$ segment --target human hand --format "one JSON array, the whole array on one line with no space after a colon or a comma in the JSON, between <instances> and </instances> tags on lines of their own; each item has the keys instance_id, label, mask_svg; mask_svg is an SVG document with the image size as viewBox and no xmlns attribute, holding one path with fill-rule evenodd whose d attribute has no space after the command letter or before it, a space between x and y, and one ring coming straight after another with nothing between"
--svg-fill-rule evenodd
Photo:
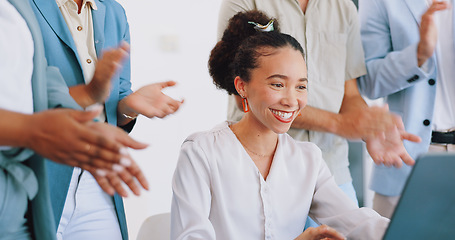
<instances>
[{"instance_id":1,"label":"human hand","mask_svg":"<svg viewBox=\"0 0 455 240\"><path fill-rule=\"evenodd\" d=\"M426 12L422 16L420 26L420 40L418 44L417 51L417 55L418 67L422 66L428 58L432 56L437 43L438 33L435 21L434 20L434 13L448 8L449 7L449 3L445 1L438 1L434 0Z\"/></svg>"},{"instance_id":2,"label":"human hand","mask_svg":"<svg viewBox=\"0 0 455 240\"><path fill-rule=\"evenodd\" d=\"M365 140L367 149L374 162L379 165L383 164L386 166L393 166L399 168L402 166L402 162L410 166L414 165L415 162L407 152L404 146L403 141L404 140L415 142L420 142L421 140L419 136L407 132L402 128L394 127L394 128L386 132L384 138L372 137Z\"/></svg>"},{"instance_id":3,"label":"human hand","mask_svg":"<svg viewBox=\"0 0 455 240\"><path fill-rule=\"evenodd\" d=\"M91 172L94 177L97 181L100 186L103 190L110 195L112 195L116 192L123 197L127 197L128 195L127 191L123 187L122 182L124 182L132 191L136 196L140 196L140 188L137 183L138 181L142 187L147 190L149 189L149 184L142 172L134 160L130 159L131 161L131 165L127 167L120 166L114 170L108 171L107 172L101 171Z\"/></svg>"},{"instance_id":4,"label":"human hand","mask_svg":"<svg viewBox=\"0 0 455 240\"><path fill-rule=\"evenodd\" d=\"M61 109L45 111L31 115L27 124L29 128L25 133L25 146L33 150L42 156L56 162L83 168L92 172L96 172L103 169L107 171L111 170L117 166L117 168L123 165L127 166L131 165L131 161L128 156L124 153L124 147L128 147L136 149L142 149L148 146L132 139L122 130L104 123L91 122L100 113L100 109L85 112L67 109Z\"/></svg>"},{"instance_id":5,"label":"human hand","mask_svg":"<svg viewBox=\"0 0 455 240\"><path fill-rule=\"evenodd\" d=\"M349 139L354 139L383 138L386 131L395 127L402 125L401 118L398 116L389 112L388 105L384 105L386 106L380 107L376 106L364 108L353 108L348 112L340 113L341 122L339 125L340 129L336 134Z\"/></svg>"},{"instance_id":6,"label":"human hand","mask_svg":"<svg viewBox=\"0 0 455 240\"><path fill-rule=\"evenodd\" d=\"M157 117L162 118L177 111L183 102L175 100L168 96L163 93L162 90L167 87L173 86L177 83L173 81L166 81L147 85L134 92L127 97L123 99L119 105L119 111L126 114L130 116L136 114L141 114L149 118Z\"/></svg>"},{"instance_id":7,"label":"human hand","mask_svg":"<svg viewBox=\"0 0 455 240\"><path fill-rule=\"evenodd\" d=\"M90 83L85 86L86 90L92 101L89 105L96 103L103 103L108 97L110 93L111 89L111 80L112 78L122 66L123 60L128 56L129 52L129 46L127 42L123 42L118 48L104 50L102 56L97 61L95 70L94 75Z\"/></svg>"},{"instance_id":8,"label":"human hand","mask_svg":"<svg viewBox=\"0 0 455 240\"><path fill-rule=\"evenodd\" d=\"M140 188L135 179L137 179L140 184L144 189L148 190L148 182L140 169L136 163L127 152L125 147L120 150L122 156L121 165L115 164L111 168L102 170L90 168L88 169L95 178L102 189L108 194L112 195L116 192L123 197L127 197L127 193L121 183L124 182L132 191L136 195L140 195ZM103 136L116 142L121 144L123 146L131 147L131 140L125 132L119 128L105 123L95 122L88 122L87 126L94 131L99 133Z\"/></svg>"},{"instance_id":9,"label":"human hand","mask_svg":"<svg viewBox=\"0 0 455 240\"><path fill-rule=\"evenodd\" d=\"M295 240L322 240L320 239L327 240L342 240L347 239L339 233L334 229L326 225L321 225L315 228L311 227L310 227L306 229L303 233L298 236Z\"/></svg>"}]
</instances>

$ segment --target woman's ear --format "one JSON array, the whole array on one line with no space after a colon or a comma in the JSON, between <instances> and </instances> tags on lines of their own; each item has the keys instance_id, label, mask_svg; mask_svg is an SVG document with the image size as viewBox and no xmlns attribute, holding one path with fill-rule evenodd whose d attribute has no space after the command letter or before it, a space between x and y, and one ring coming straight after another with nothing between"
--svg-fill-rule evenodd
<instances>
[{"instance_id":1,"label":"woman's ear","mask_svg":"<svg viewBox=\"0 0 455 240\"><path fill-rule=\"evenodd\" d=\"M246 98L247 96L245 86L246 88L247 83L239 76L237 76L234 81L234 84L236 89L238 93L242 98Z\"/></svg>"}]
</instances>

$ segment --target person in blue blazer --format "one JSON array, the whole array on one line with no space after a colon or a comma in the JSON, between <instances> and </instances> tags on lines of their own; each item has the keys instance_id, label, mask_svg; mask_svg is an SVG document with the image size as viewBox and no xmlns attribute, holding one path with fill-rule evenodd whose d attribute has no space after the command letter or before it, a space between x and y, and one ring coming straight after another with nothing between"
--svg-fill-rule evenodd
<instances>
[{"instance_id":1,"label":"person in blue blazer","mask_svg":"<svg viewBox=\"0 0 455 240\"><path fill-rule=\"evenodd\" d=\"M455 25L453 15L446 11L441 11L448 7L448 3L429 0L359 0L359 11L361 22L361 34L367 69L367 74L358 80L359 89L363 95L373 99L384 97L391 111L400 115L407 131L421 137L422 141L418 143L405 142L405 148L412 158L416 159L419 155L428 151L432 136L432 130L445 128L437 120L435 115L443 113L437 109L438 96L439 92L436 88L441 88L446 80L440 78L441 64L440 57L448 51L448 57L453 65L443 70L448 70L455 65L453 47L455 42L453 32ZM385 216L390 218L404 186L406 180L411 170L411 166L405 166L398 168L375 165L372 173L371 188L375 193L373 204L375 210ZM446 22L451 34L445 34L438 40L437 21L440 16L447 16L449 20L440 22ZM437 45L441 45L440 39L450 43L448 49L441 48L437 50ZM455 127L455 116L447 116L452 123L451 127ZM453 101L445 101L453 108ZM442 33L448 31L447 29L440 29ZM453 95L453 91L449 95Z\"/></svg>"},{"instance_id":2,"label":"person in blue blazer","mask_svg":"<svg viewBox=\"0 0 455 240\"><path fill-rule=\"evenodd\" d=\"M28 110L15 108L19 105L9 104L16 100L9 94L1 94L0 109L0 128L2 133L0 137L0 187L2 194L0 201L0 239L27 239L50 240L55 239L55 227L50 202L44 157L63 164L78 165L90 171L101 170L120 181L120 176L112 176L118 173L100 167L100 165L111 165L118 162L122 156L120 150L122 146L141 148L146 146L134 141L118 128L102 123L95 123L91 121L100 111L80 111L62 108L81 109L69 94L67 86L57 68L48 66L45 58L43 41L38 24L28 1L18 0L0 0L1 9L0 22L3 30L14 29L15 33L11 32L0 41L0 54L10 62L0 67L4 76L1 80L4 92L9 93L20 85L26 91L14 92ZM104 186L121 191L104 178L98 176ZM85 146L89 146L92 151L86 151ZM23 40L14 37L25 36ZM22 70L28 74L18 74ZM23 41L16 44L11 41ZM18 48L27 49L20 52ZM18 52L25 53L15 56ZM19 44L26 43L27 47ZM100 151L106 154L100 155ZM91 163L88 159L94 159ZM56 110L47 109L60 108Z\"/></svg>"},{"instance_id":3,"label":"person in blue blazer","mask_svg":"<svg viewBox=\"0 0 455 240\"><path fill-rule=\"evenodd\" d=\"M147 85L133 93L131 89L130 74L130 59L126 60L120 73L110 81L98 81L96 69L94 74L90 72L97 59L101 57L105 49L123 46L126 51L130 40L129 27L123 6L113 0L94 0L90 1L74 0L69 1L61 0L30 0L32 6L41 28L45 45L46 58L51 66L55 66L59 68L69 88L70 93L83 108L87 107L108 97L104 104L104 114L99 120L121 127L127 132L131 131L138 113L148 117L163 117L176 111L182 102L174 100L161 92L162 88L174 85L172 81ZM113 200L105 198L102 191L98 189L93 177L79 169L52 163L47 165L50 182L50 191L55 220L57 224L57 234L63 237L70 236L76 239L90 236L94 239L101 237L112 239L128 239L126 221L122 199L119 195L114 195ZM88 205L78 203L90 199L92 204L98 208L91 210ZM83 210L93 214L72 214ZM84 194L85 190L98 192L95 194ZM78 196L86 200L76 199Z\"/></svg>"}]
</instances>

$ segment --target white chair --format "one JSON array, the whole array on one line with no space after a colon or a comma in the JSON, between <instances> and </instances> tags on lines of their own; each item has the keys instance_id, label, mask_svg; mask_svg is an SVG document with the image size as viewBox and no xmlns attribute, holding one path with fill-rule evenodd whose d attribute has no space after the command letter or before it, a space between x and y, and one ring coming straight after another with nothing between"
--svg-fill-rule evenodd
<instances>
[{"instance_id":1,"label":"white chair","mask_svg":"<svg viewBox=\"0 0 455 240\"><path fill-rule=\"evenodd\" d=\"M170 240L170 213L163 213L148 217L142 224L138 233L137 240Z\"/></svg>"}]
</instances>

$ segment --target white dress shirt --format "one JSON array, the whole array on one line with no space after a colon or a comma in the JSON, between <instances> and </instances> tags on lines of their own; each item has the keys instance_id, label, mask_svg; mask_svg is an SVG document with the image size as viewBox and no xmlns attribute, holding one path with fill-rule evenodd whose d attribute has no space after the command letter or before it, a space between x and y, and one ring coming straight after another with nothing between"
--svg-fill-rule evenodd
<instances>
[{"instance_id":1,"label":"white dress shirt","mask_svg":"<svg viewBox=\"0 0 455 240\"><path fill-rule=\"evenodd\" d=\"M437 74L436 95L434 107L433 130L441 131L454 130L455 126L455 48L454 44L453 7L453 0L448 0L451 6L447 10L439 11L435 13L435 18L438 30L438 42L436 50L437 68Z\"/></svg>"},{"instance_id":2,"label":"white dress shirt","mask_svg":"<svg viewBox=\"0 0 455 240\"><path fill-rule=\"evenodd\" d=\"M302 233L308 214L321 223L329 225L350 239L381 239L389 221L370 209L359 208L342 192L335 182L322 158L320 149L312 143L295 141L287 134L279 135L278 144L267 180L265 180L226 122L209 131L190 135L183 144L173 180L173 195L171 219L171 239L288 239L293 239Z\"/></svg>"},{"instance_id":3,"label":"white dress shirt","mask_svg":"<svg viewBox=\"0 0 455 240\"><path fill-rule=\"evenodd\" d=\"M0 0L0 71L1 75L0 80L0 108L6 110L29 114L33 113L33 100L31 80L33 69L34 43L29 29L25 21L15 8L8 2L8 1ZM8 147L0 146L0 150L10 149Z\"/></svg>"},{"instance_id":4,"label":"white dress shirt","mask_svg":"<svg viewBox=\"0 0 455 240\"><path fill-rule=\"evenodd\" d=\"M58 6L73 38L74 42L76 46L79 59L83 72L86 84L90 82L95 71L95 65L97 58L94 42L94 37L92 13L92 9L97 11L97 7L94 1L88 0L83 0L83 2L80 13L78 13L78 6L74 0L56 0Z\"/></svg>"}]
</instances>

